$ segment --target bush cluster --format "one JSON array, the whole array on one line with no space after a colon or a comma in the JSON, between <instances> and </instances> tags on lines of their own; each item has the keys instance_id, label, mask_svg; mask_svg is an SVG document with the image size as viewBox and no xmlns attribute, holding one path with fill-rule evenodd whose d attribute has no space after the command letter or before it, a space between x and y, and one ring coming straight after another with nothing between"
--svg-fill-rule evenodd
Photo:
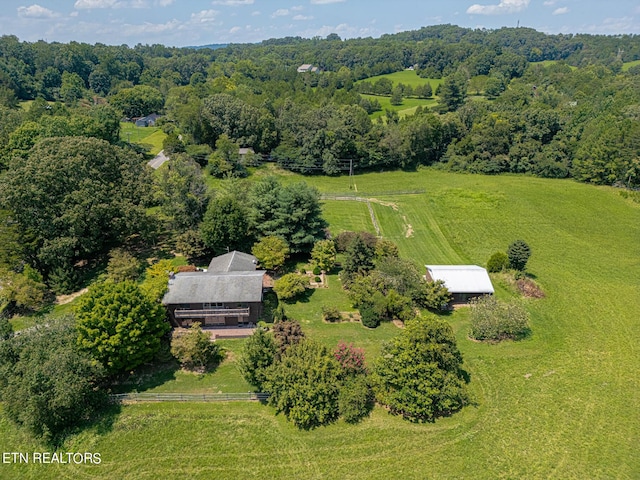
<instances>
[{"instance_id":1,"label":"bush cluster","mask_svg":"<svg viewBox=\"0 0 640 480\"><path fill-rule=\"evenodd\" d=\"M507 339L511 339L515 340L520 339L528 335L530 331L528 323L528 314L521 306L515 303L508 303L500 302L492 296L484 296L472 302L470 338L483 341L499 341Z\"/></svg>"},{"instance_id":2,"label":"bush cluster","mask_svg":"<svg viewBox=\"0 0 640 480\"><path fill-rule=\"evenodd\" d=\"M496 273L501 272L509 268L509 258L506 253L502 252L495 252L489 259L487 263L487 271L491 273Z\"/></svg>"}]
</instances>

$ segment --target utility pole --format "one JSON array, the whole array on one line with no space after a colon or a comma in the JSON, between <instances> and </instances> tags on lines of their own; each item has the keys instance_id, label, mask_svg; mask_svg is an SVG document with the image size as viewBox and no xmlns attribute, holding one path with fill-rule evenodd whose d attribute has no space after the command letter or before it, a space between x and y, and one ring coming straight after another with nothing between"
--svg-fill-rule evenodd
<instances>
[{"instance_id":1,"label":"utility pole","mask_svg":"<svg viewBox=\"0 0 640 480\"><path fill-rule=\"evenodd\" d=\"M350 190L353 189L353 159L350 159L349 176L349 188Z\"/></svg>"}]
</instances>

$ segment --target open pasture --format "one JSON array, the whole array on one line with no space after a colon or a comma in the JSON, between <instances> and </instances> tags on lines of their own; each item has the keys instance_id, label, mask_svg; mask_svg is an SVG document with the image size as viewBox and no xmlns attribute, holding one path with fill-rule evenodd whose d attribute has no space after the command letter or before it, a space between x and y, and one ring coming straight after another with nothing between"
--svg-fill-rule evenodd
<instances>
[{"instance_id":1,"label":"open pasture","mask_svg":"<svg viewBox=\"0 0 640 480\"><path fill-rule=\"evenodd\" d=\"M423 78L418 75L415 70L403 70L398 72L370 77L363 80L373 83L382 78L387 78L392 81L395 86L398 83L402 83L405 85L410 85L413 87L427 83L430 83L434 91L439 84L443 82L442 78L438 79L434 78Z\"/></svg>"},{"instance_id":2,"label":"open pasture","mask_svg":"<svg viewBox=\"0 0 640 480\"><path fill-rule=\"evenodd\" d=\"M531 315L532 336L524 341L490 345L468 341L468 311L464 308L446 317L456 332L477 405L427 425L409 424L376 407L371 417L356 426L339 423L308 432L299 431L268 407L253 403L125 405L112 419L68 439L62 450L100 452L104 461L100 466L0 465L0 478L329 478L552 478L640 478L640 458L636 452L640 437L640 382L637 373L640 368L640 205L624 197L615 189L533 177L461 175L426 169L414 173L390 172L355 176L358 195L370 198L383 235L397 242L402 255L418 263L471 263L484 265L489 256L519 238L528 242L533 252L527 269L546 292L546 298L524 302ZM318 319L322 303L331 302L348 309L346 297L333 292L334 275L327 290L317 290L305 300L286 309L299 318L308 334L332 346L340 337L366 348L369 360L382 341L398 332L391 324L369 332L357 323L325 324ZM323 209L334 229L371 227L366 204L350 201L326 201ZM29 451L40 447L0 418L0 450ZM327 194L349 193L348 178L309 177L305 179ZM424 190L420 194L388 195L384 193L410 189ZM288 174L282 181L297 181L303 177Z\"/></svg>"}]
</instances>

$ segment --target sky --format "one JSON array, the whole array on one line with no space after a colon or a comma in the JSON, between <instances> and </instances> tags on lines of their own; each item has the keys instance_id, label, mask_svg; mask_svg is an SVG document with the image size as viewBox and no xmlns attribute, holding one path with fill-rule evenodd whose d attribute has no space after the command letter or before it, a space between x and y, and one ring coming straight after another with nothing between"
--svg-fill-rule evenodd
<instances>
[{"instance_id":1,"label":"sky","mask_svg":"<svg viewBox=\"0 0 640 480\"><path fill-rule=\"evenodd\" d=\"M247 43L288 36L314 37L337 33L341 38L378 37L384 34L417 29L423 26L442 24L452 24L465 27L493 29L503 27L527 26L547 33L640 34L640 0L441 0L435 1L397 0L38 0L36 4L28 0L1 0L0 5L0 35L16 35L20 40L29 41L104 43L110 45L160 44L179 47L226 43Z\"/></svg>"}]
</instances>

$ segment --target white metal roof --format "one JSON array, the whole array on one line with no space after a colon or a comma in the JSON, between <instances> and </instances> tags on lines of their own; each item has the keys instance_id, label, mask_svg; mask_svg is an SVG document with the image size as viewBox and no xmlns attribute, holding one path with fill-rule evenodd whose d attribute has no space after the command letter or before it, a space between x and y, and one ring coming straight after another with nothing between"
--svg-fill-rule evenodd
<instances>
[{"instance_id":1,"label":"white metal roof","mask_svg":"<svg viewBox=\"0 0 640 480\"><path fill-rule=\"evenodd\" d=\"M433 280L442 280L450 293L475 293L494 294L494 289L486 269L473 265L426 265L429 274Z\"/></svg>"}]
</instances>

